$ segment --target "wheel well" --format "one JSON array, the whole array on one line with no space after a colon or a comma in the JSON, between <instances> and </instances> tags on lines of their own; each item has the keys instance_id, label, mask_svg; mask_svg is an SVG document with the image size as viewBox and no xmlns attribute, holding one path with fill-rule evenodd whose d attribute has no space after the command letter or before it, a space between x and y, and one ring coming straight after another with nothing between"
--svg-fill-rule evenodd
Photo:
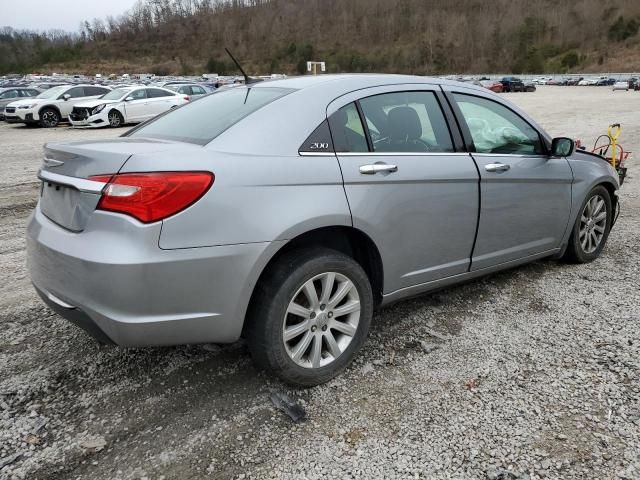
<instances>
[{"instance_id":1,"label":"wheel well","mask_svg":"<svg viewBox=\"0 0 640 480\"><path fill-rule=\"evenodd\" d=\"M51 109L56 111L57 112L59 117L62 118L61 112L60 111L58 107L54 105L46 105L39 109L39 117L43 111L47 109Z\"/></svg>"},{"instance_id":2,"label":"wheel well","mask_svg":"<svg viewBox=\"0 0 640 480\"><path fill-rule=\"evenodd\" d=\"M611 201L613 209L614 213L615 212L617 201L617 196L615 195L616 189L614 185L609 182L605 182L600 184L602 186L608 191Z\"/></svg>"},{"instance_id":3,"label":"wheel well","mask_svg":"<svg viewBox=\"0 0 640 480\"><path fill-rule=\"evenodd\" d=\"M377 247L370 237L361 231L352 227L336 226L316 229L305 233L287 242L270 260L262 272L254 288L247 312L251 309L257 287L264 278L283 255L295 250L313 247L324 247L336 250L349 256L359 263L366 273L371 284L375 305L379 305L382 301L383 283L383 269L381 257Z\"/></svg>"}]
</instances>

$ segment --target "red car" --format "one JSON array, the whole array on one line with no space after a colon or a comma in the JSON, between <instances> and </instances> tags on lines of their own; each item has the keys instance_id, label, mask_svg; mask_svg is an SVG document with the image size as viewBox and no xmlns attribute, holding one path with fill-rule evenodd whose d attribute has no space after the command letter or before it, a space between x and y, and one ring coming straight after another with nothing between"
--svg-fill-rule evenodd
<instances>
[{"instance_id":1,"label":"red car","mask_svg":"<svg viewBox=\"0 0 640 480\"><path fill-rule=\"evenodd\" d=\"M490 90L496 93L500 93L503 92L504 88L501 82L497 81L489 80L482 80L484 81L480 81L481 86Z\"/></svg>"}]
</instances>

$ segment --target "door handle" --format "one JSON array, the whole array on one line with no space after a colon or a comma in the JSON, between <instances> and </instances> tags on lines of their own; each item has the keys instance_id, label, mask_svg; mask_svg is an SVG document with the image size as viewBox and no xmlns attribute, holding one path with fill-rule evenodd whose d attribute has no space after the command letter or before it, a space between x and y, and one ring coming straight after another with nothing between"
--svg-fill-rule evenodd
<instances>
[{"instance_id":1,"label":"door handle","mask_svg":"<svg viewBox=\"0 0 640 480\"><path fill-rule=\"evenodd\" d=\"M359 170L361 174L371 175L382 172L386 172L390 173L395 172L399 169L396 165L384 164L371 164L369 165L364 165L360 166Z\"/></svg>"},{"instance_id":2,"label":"door handle","mask_svg":"<svg viewBox=\"0 0 640 480\"><path fill-rule=\"evenodd\" d=\"M485 170L488 172L504 172L509 170L511 166L507 164L503 164L498 162L499 163L494 163L485 165Z\"/></svg>"}]
</instances>

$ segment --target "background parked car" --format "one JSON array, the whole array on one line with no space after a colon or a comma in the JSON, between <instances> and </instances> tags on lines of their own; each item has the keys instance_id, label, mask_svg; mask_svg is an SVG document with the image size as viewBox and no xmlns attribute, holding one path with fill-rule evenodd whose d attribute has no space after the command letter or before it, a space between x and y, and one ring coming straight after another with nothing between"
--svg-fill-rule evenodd
<instances>
[{"instance_id":1,"label":"background parked car","mask_svg":"<svg viewBox=\"0 0 640 480\"><path fill-rule=\"evenodd\" d=\"M38 89L29 87L14 87L10 88L4 88L0 89L0 120L4 120L4 109L8 104L16 101L22 98L28 98L37 96L40 92Z\"/></svg>"},{"instance_id":2,"label":"background parked car","mask_svg":"<svg viewBox=\"0 0 640 480\"><path fill-rule=\"evenodd\" d=\"M536 86L534 83L530 82L525 82L524 85L524 91L527 92L535 92L536 90Z\"/></svg>"},{"instance_id":3,"label":"background parked car","mask_svg":"<svg viewBox=\"0 0 640 480\"><path fill-rule=\"evenodd\" d=\"M54 87L45 91L33 98L21 100L8 104L5 110L5 119L13 123L37 124L43 127L54 127L69 116L74 105L84 100L99 97L112 90L108 87L89 85L69 85Z\"/></svg>"},{"instance_id":4,"label":"background parked car","mask_svg":"<svg viewBox=\"0 0 640 480\"><path fill-rule=\"evenodd\" d=\"M165 87L174 91L188 96L192 99L205 95L214 91L215 90L200 84L184 84L180 85L176 84Z\"/></svg>"},{"instance_id":5,"label":"background parked car","mask_svg":"<svg viewBox=\"0 0 640 480\"><path fill-rule=\"evenodd\" d=\"M613 84L612 91L621 90L628 91L629 89L629 82L627 81L618 81Z\"/></svg>"},{"instance_id":6,"label":"background parked car","mask_svg":"<svg viewBox=\"0 0 640 480\"><path fill-rule=\"evenodd\" d=\"M525 91L525 87L523 82L520 78L516 77L505 77L501 79L501 82L505 92L520 92Z\"/></svg>"},{"instance_id":7,"label":"background parked car","mask_svg":"<svg viewBox=\"0 0 640 480\"><path fill-rule=\"evenodd\" d=\"M168 110L189 102L189 96L168 89L157 87L129 86L115 89L96 99L80 102L75 105L69 116L70 123L75 127L118 127L128 123L139 123L150 119Z\"/></svg>"},{"instance_id":8,"label":"background parked car","mask_svg":"<svg viewBox=\"0 0 640 480\"><path fill-rule=\"evenodd\" d=\"M480 80L480 85L487 89L488 89L496 93L500 93L503 92L504 88L502 83L498 81L490 80Z\"/></svg>"}]
</instances>

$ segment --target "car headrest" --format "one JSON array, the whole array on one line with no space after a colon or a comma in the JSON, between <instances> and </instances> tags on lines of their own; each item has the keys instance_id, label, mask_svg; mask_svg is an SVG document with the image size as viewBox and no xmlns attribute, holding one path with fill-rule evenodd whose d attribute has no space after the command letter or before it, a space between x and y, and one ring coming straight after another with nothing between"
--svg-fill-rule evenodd
<instances>
[{"instance_id":1,"label":"car headrest","mask_svg":"<svg viewBox=\"0 0 640 480\"><path fill-rule=\"evenodd\" d=\"M348 122L348 116L347 112L345 108L341 108L333 115L335 115L337 124L342 126L346 126Z\"/></svg>"},{"instance_id":2,"label":"car headrest","mask_svg":"<svg viewBox=\"0 0 640 480\"><path fill-rule=\"evenodd\" d=\"M417 112L412 107L396 107L388 112L388 134L391 140L404 141L420 139L422 135L422 126Z\"/></svg>"}]
</instances>

